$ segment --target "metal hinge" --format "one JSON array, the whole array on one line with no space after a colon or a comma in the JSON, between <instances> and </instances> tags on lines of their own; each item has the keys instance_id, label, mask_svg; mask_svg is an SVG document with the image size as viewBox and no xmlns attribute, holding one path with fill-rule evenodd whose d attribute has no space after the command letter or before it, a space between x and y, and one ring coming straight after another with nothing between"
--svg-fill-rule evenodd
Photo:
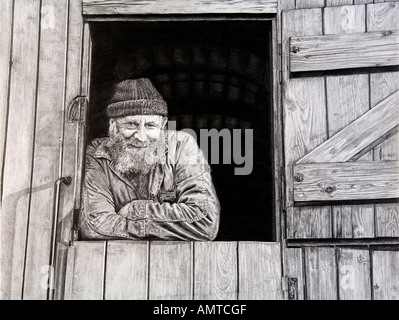
<instances>
[{"instance_id":1,"label":"metal hinge","mask_svg":"<svg viewBox=\"0 0 399 320\"><path fill-rule=\"evenodd\" d=\"M282 280L282 290L287 292L288 301L289 300L298 300L298 279L295 277L283 277Z\"/></svg>"}]
</instances>

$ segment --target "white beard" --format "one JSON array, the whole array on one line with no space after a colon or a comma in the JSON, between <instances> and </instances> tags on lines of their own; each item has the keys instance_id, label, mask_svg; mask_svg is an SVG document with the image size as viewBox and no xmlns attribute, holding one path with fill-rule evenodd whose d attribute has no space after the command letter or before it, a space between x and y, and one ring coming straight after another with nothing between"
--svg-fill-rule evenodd
<instances>
[{"instance_id":1,"label":"white beard","mask_svg":"<svg viewBox=\"0 0 399 320\"><path fill-rule=\"evenodd\" d=\"M122 174L132 174L138 173L145 174L152 170L158 163L165 163L165 150L166 144L164 131L162 131L159 138L156 140L147 142L143 144L133 138L126 140L120 133L112 134L110 131L110 139L108 144L109 152L115 165L115 169ZM141 148L136 148L133 146L144 146Z\"/></svg>"}]
</instances>

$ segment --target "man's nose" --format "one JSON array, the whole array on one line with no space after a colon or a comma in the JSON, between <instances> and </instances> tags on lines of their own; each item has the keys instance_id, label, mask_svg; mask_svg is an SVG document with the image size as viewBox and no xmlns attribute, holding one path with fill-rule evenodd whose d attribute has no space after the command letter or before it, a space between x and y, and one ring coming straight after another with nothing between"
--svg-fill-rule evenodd
<instances>
[{"instance_id":1,"label":"man's nose","mask_svg":"<svg viewBox=\"0 0 399 320\"><path fill-rule=\"evenodd\" d=\"M145 126L139 126L137 129L135 136L134 134L134 138L135 138L140 142L145 142L147 140L146 131L144 127Z\"/></svg>"}]
</instances>

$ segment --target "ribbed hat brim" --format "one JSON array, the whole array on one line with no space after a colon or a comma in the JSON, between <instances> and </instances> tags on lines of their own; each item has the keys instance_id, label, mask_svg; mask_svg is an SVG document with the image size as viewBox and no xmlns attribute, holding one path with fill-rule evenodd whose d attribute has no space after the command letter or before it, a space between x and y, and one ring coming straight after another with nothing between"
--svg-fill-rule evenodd
<instances>
[{"instance_id":1,"label":"ribbed hat brim","mask_svg":"<svg viewBox=\"0 0 399 320\"><path fill-rule=\"evenodd\" d=\"M145 99L138 100L132 100L116 102L110 104L107 108L107 116L110 118L122 117L132 115L155 115L166 116L168 115L167 108L167 103L162 100L153 99L149 100Z\"/></svg>"}]
</instances>

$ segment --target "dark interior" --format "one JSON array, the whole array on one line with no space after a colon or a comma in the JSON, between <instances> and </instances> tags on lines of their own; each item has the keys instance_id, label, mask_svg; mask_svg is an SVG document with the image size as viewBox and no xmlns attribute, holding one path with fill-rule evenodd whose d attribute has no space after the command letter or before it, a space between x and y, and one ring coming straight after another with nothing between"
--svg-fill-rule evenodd
<instances>
[{"instance_id":1,"label":"dark interior","mask_svg":"<svg viewBox=\"0 0 399 320\"><path fill-rule=\"evenodd\" d=\"M211 164L213 179L222 208L220 230L216 240L274 241L274 236L273 187L272 94L271 47L271 22L263 20L216 20L202 21L183 21L99 22L90 24L92 39L92 62L90 96L90 107L88 139L107 135L108 124L105 110L109 100L114 82L130 78L149 77L169 105L169 120L177 121L177 129L190 128L196 131L199 138L199 129L253 129L254 138L253 163L252 173L248 175L234 175L235 164Z\"/></svg>"}]
</instances>

